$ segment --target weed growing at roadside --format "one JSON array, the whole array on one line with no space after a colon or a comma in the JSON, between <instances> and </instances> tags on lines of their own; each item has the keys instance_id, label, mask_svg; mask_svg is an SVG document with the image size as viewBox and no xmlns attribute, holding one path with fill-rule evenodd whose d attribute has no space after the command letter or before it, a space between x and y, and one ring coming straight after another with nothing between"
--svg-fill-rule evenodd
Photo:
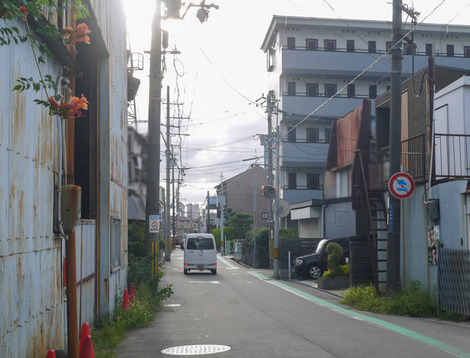
<instances>
[{"instance_id":1,"label":"weed growing at roadside","mask_svg":"<svg viewBox=\"0 0 470 358\"><path fill-rule=\"evenodd\" d=\"M125 335L126 331L151 325L154 320L154 315L162 306L164 301L173 294L172 285L168 285L161 289L159 287L160 278L163 274L161 270L159 276L139 284L135 293L135 298L131 303L128 310L124 310L121 306L122 300L122 296L116 296L116 304L113 316L105 319L95 324L95 328L92 333L94 348L96 357L111 358L115 356L113 350L121 341Z\"/></svg>"},{"instance_id":2,"label":"weed growing at roadside","mask_svg":"<svg viewBox=\"0 0 470 358\"><path fill-rule=\"evenodd\" d=\"M437 317L437 306L434 298L421 290L421 284L417 281L413 281L408 288L389 296L382 295L378 295L373 286L363 286L352 288L346 291L345 296L342 303L353 307L360 310L384 314L401 315L407 315L415 317Z\"/></svg>"}]
</instances>

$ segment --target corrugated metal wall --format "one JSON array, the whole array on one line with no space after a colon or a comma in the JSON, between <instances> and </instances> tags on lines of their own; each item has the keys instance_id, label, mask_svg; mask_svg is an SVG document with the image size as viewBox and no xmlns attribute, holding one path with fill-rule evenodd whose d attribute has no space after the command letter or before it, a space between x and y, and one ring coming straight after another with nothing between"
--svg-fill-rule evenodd
<instances>
[{"instance_id":1,"label":"corrugated metal wall","mask_svg":"<svg viewBox=\"0 0 470 358\"><path fill-rule=\"evenodd\" d=\"M128 182L127 163L127 75L126 28L122 24L126 22L122 4L120 3L91 0L92 7L109 54L107 64L109 76L109 80L102 89L107 87L109 99L108 116L108 128L100 128L100 131L109 131L109 143L106 136L100 138L101 157L100 162L101 170L105 164L110 167L102 173L109 173L110 177L109 188L109 210L108 217L103 219L99 224L101 228L100 240L113 240L110 225L110 217L119 219L121 224L121 237L119 241L121 245L121 268L111 270L107 267L102 267L100 272L102 277L104 272L110 272L107 293L105 288L101 295L107 294L107 305L112 312L114 308L114 302L116 294L121 294L126 286L127 272L127 189ZM110 242L106 245L100 244L101 249L114 247ZM107 260L99 260L107 266ZM101 282L106 278L100 277ZM106 255L103 251L100 255ZM104 123L103 118L100 123Z\"/></svg>"},{"instance_id":2,"label":"corrugated metal wall","mask_svg":"<svg viewBox=\"0 0 470 358\"><path fill-rule=\"evenodd\" d=\"M0 357L42 357L48 349L66 348L66 338L65 302L62 288L63 278L63 239L54 237L53 230L54 194L54 181L58 168L58 145L56 125L46 110L34 103L35 98L45 99L52 94L36 93L32 90L21 93L11 91L19 77L39 78L31 49L28 44L0 46L0 279ZM109 72L109 82L102 86L108 89L110 101L99 104L106 106L109 117L109 126L100 128L100 133L109 132L109 161L99 163L108 169L111 175L109 182L101 185L111 186L109 204L106 208L108 219L103 219L104 226L111 216L119 218L121 223L122 266L111 274L107 266L100 272L108 272L111 289L108 293L109 308L113 309L115 293L122 291L126 283L127 259L127 70L125 19L121 3L117 4L110 1L91 1L109 56L106 60ZM97 223L93 220L81 220L76 233L78 323L93 322L96 309ZM61 67L50 57L42 69L43 74L50 74L55 79ZM110 241L111 237L110 230L101 239ZM24 33L24 22L16 24Z\"/></svg>"},{"instance_id":3,"label":"corrugated metal wall","mask_svg":"<svg viewBox=\"0 0 470 358\"><path fill-rule=\"evenodd\" d=\"M82 323L87 322L92 325L94 318L95 308L96 276L95 272L96 266L96 222L93 220L81 220L76 229L76 245L77 261L76 259L77 286L78 322L80 331Z\"/></svg>"},{"instance_id":4,"label":"corrugated metal wall","mask_svg":"<svg viewBox=\"0 0 470 358\"><path fill-rule=\"evenodd\" d=\"M43 92L26 91L21 93L12 90L18 77L34 77L37 81L39 77L30 46L26 44L0 46L0 249L0 357L27 357L42 356L48 347L60 347L64 345L62 310L63 297L61 287L62 277L61 240L53 237L52 219L54 190L54 172L57 167L56 157L57 143L54 122L45 109L34 103L35 98L46 98ZM42 68L43 73L57 76L58 67L51 58ZM24 23L18 23L19 30L25 32Z\"/></svg>"}]
</instances>

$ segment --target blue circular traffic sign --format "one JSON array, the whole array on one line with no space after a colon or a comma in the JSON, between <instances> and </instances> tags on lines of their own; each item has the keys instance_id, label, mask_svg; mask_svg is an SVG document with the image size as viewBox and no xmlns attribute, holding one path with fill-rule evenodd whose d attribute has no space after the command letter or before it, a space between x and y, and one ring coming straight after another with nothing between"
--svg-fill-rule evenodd
<instances>
[{"instance_id":1,"label":"blue circular traffic sign","mask_svg":"<svg viewBox=\"0 0 470 358\"><path fill-rule=\"evenodd\" d=\"M414 191L415 185L413 178L407 173L403 172L400 172L393 174L389 181L388 186L390 192L395 198L399 199L403 199L407 198L412 195L413 191Z\"/></svg>"}]
</instances>

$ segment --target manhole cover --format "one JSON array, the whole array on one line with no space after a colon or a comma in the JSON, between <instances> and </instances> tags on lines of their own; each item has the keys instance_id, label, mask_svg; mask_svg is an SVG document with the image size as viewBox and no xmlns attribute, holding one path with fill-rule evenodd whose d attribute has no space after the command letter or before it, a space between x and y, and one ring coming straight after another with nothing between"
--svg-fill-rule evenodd
<instances>
[{"instance_id":1,"label":"manhole cover","mask_svg":"<svg viewBox=\"0 0 470 358\"><path fill-rule=\"evenodd\" d=\"M225 352L230 350L232 347L221 345L188 345L184 346L180 346L167 348L161 351L163 354L172 355L197 355L212 354Z\"/></svg>"}]
</instances>

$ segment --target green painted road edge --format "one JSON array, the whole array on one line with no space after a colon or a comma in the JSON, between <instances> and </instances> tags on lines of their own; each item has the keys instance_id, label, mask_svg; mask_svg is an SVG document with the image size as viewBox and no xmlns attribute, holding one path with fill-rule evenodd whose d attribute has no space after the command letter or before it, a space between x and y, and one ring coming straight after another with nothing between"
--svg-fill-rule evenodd
<instances>
[{"instance_id":1,"label":"green painted road edge","mask_svg":"<svg viewBox=\"0 0 470 358\"><path fill-rule=\"evenodd\" d=\"M218 255L218 259L222 261L225 264L231 268L238 269L238 266L233 264L226 259L220 255Z\"/></svg>"},{"instance_id":2,"label":"green painted road edge","mask_svg":"<svg viewBox=\"0 0 470 358\"><path fill-rule=\"evenodd\" d=\"M372 323L424 343L432 346L461 358L470 358L470 353L465 352L455 347L413 331L388 322L350 310L326 301L280 282L267 277L257 272L249 271L248 273L259 279L283 289L300 297L326 307L343 314Z\"/></svg>"}]
</instances>

